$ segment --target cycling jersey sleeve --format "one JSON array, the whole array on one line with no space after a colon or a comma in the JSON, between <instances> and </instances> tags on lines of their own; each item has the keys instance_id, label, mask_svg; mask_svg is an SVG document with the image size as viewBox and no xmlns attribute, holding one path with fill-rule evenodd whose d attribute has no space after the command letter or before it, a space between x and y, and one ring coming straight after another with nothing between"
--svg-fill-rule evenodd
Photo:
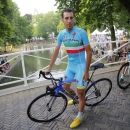
<instances>
[{"instance_id":1,"label":"cycling jersey sleeve","mask_svg":"<svg viewBox=\"0 0 130 130\"><path fill-rule=\"evenodd\" d=\"M61 46L62 42L61 35L61 31L58 35L57 40L57 44L55 45L60 46Z\"/></svg>"},{"instance_id":2,"label":"cycling jersey sleeve","mask_svg":"<svg viewBox=\"0 0 130 130\"><path fill-rule=\"evenodd\" d=\"M85 31L84 29L81 33L82 39L84 45L89 45L90 43L88 39L88 36L86 32Z\"/></svg>"}]
</instances>

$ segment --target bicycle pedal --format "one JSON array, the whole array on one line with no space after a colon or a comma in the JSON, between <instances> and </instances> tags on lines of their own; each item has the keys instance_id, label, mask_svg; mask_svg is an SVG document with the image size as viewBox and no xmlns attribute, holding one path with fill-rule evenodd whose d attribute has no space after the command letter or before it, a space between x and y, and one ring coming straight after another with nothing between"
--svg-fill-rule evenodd
<instances>
[{"instance_id":1,"label":"bicycle pedal","mask_svg":"<svg viewBox=\"0 0 130 130\"><path fill-rule=\"evenodd\" d=\"M75 105L79 103L78 99L75 101L74 99L73 104Z\"/></svg>"}]
</instances>

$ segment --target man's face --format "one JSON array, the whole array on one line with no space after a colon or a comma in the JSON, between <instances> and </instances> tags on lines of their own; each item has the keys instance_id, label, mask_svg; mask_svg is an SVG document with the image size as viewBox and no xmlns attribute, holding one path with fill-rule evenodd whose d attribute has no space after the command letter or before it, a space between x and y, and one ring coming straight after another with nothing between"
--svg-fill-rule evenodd
<instances>
[{"instance_id":1,"label":"man's face","mask_svg":"<svg viewBox=\"0 0 130 130\"><path fill-rule=\"evenodd\" d=\"M65 27L68 31L72 29L74 24L74 17L73 12L64 12L62 20L63 24L64 22Z\"/></svg>"}]
</instances>

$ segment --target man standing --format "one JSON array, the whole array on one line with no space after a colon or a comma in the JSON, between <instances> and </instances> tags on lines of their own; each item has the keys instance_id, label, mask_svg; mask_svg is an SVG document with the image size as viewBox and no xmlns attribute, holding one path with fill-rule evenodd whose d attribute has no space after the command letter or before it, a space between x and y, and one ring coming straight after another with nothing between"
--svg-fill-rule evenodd
<instances>
[{"instance_id":1,"label":"man standing","mask_svg":"<svg viewBox=\"0 0 130 130\"><path fill-rule=\"evenodd\" d=\"M74 27L74 13L72 9L64 9L62 12L62 22L63 22L66 29L62 30L59 34L57 40L57 45L51 58L51 60L48 68L46 71L46 75L48 71L49 72L50 72L55 62L59 52L61 44L64 43L65 47L66 47L66 51L68 54L68 64L64 75L64 79L74 79L74 77L76 78L77 82L77 91L79 100L78 109L78 115L70 125L70 128L74 128L80 125L83 120L83 112L85 104L85 86L83 81L87 81L89 78L89 67L91 62L91 58L92 56L90 44L88 40L88 37L84 29ZM76 94L74 90L70 88L70 85L72 84L65 84L64 83L63 88L71 94L75 96L76 96ZM73 104L74 102L75 101L71 100L67 103L69 104ZM87 53L86 56L86 60L85 57L85 52Z\"/></svg>"}]
</instances>

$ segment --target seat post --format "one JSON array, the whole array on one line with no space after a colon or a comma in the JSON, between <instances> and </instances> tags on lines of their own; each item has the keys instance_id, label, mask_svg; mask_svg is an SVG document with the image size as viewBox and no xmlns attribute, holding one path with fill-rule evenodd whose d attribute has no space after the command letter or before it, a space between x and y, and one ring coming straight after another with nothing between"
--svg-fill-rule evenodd
<instances>
[{"instance_id":1,"label":"seat post","mask_svg":"<svg viewBox=\"0 0 130 130\"><path fill-rule=\"evenodd\" d=\"M90 81L95 71L95 68L94 68L90 77Z\"/></svg>"}]
</instances>

